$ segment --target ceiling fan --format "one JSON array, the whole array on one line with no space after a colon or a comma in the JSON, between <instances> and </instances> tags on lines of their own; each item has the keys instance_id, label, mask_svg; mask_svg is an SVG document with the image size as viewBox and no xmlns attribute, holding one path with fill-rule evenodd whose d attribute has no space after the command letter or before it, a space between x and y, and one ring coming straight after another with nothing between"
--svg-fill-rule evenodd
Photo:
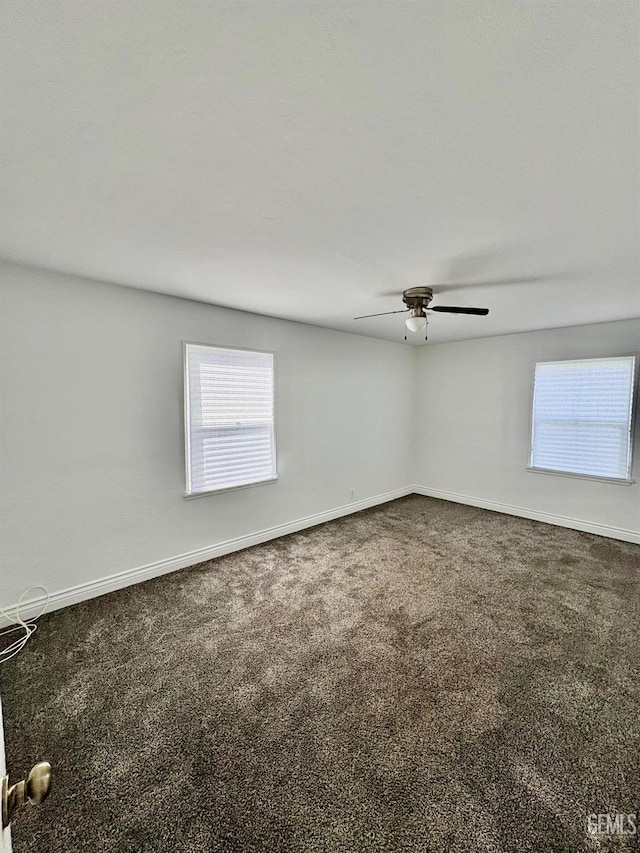
<instances>
[{"instance_id":1,"label":"ceiling fan","mask_svg":"<svg viewBox=\"0 0 640 853\"><path fill-rule=\"evenodd\" d=\"M408 308L393 311L355 317L354 320L362 319L398 313L409 313L405 324L407 329L412 332L418 332L425 329L425 340L427 340L427 310L444 313L465 314L485 316L489 313L489 309L483 308L448 306L430 306L433 296L433 289L429 287L414 287L405 290L402 294L402 300Z\"/></svg>"}]
</instances>

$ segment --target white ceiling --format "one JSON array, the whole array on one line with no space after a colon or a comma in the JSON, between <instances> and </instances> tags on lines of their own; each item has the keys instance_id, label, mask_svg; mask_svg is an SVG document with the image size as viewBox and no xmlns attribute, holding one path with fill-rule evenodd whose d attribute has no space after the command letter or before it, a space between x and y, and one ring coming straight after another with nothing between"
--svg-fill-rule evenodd
<instances>
[{"instance_id":1,"label":"white ceiling","mask_svg":"<svg viewBox=\"0 0 640 853\"><path fill-rule=\"evenodd\" d=\"M568 0L399 0L144 2L133 0L4 0L0 7L3 135L1 165L3 221L0 252L6 258L126 285L393 340L403 340L403 318L397 315L353 322L354 315L403 308L399 296L383 295L421 284L442 285L440 303L490 307L489 318L433 314L429 340L440 341L626 318L640 315L638 57L638 4L633 0L597 3ZM482 282L512 278L524 281L491 285Z\"/></svg>"}]
</instances>

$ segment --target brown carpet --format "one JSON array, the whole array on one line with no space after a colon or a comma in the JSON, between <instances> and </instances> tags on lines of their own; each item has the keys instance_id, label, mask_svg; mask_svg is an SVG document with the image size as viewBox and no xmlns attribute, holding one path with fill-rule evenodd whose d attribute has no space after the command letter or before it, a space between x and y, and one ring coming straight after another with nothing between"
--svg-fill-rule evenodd
<instances>
[{"instance_id":1,"label":"brown carpet","mask_svg":"<svg viewBox=\"0 0 640 853\"><path fill-rule=\"evenodd\" d=\"M611 812L640 813L640 546L428 498L413 496L47 615L23 654L0 669L10 771L14 777L44 757L54 765L55 790L44 806L24 809L14 822L14 852L137 851L184 853L304 851L331 853L426 851L580 851L636 849L633 836L596 842L587 833L587 814Z\"/></svg>"}]
</instances>

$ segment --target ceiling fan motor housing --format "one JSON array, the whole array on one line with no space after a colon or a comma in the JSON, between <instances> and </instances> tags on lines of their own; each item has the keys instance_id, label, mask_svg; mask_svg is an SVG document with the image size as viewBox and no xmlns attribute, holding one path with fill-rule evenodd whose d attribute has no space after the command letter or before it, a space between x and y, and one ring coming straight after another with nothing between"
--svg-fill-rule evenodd
<instances>
[{"instance_id":1,"label":"ceiling fan motor housing","mask_svg":"<svg viewBox=\"0 0 640 853\"><path fill-rule=\"evenodd\" d=\"M403 292L403 302L407 305L410 310L410 317L423 317L427 308L433 297L433 292L431 288L427 287L417 287L408 289Z\"/></svg>"}]
</instances>

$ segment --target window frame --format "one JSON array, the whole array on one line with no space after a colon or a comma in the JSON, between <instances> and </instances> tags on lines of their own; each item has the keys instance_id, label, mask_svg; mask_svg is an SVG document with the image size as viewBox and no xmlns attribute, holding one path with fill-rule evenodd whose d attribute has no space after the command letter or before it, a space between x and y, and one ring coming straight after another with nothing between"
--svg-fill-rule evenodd
<instances>
[{"instance_id":1,"label":"window frame","mask_svg":"<svg viewBox=\"0 0 640 853\"><path fill-rule=\"evenodd\" d=\"M640 356L636 351L616 354L589 356L578 358L552 359L534 362L530 392L530 419L528 463L526 467L527 472L586 480L591 480L604 483L627 486L633 485L636 481L633 477L635 439L636 433L636 425L638 418L638 405L640 398L639 386L640 372ZM633 368L629 437L629 461L627 478L617 478L605 476L537 467L532 465L535 419L535 389L536 369L538 365L547 364L614 359L618 358L633 358Z\"/></svg>"},{"instance_id":2,"label":"window frame","mask_svg":"<svg viewBox=\"0 0 640 853\"><path fill-rule=\"evenodd\" d=\"M183 495L184 499L191 500L222 493L275 483L279 480L278 467L277 440L277 356L275 351L188 340L182 340L183 364L183 415L185 462L185 491ZM237 485L225 486L196 492L190 491L191 457L191 439L189 393L188 357L187 350L188 345L213 349L260 353L273 356L273 438L274 476L267 478Z\"/></svg>"}]
</instances>

